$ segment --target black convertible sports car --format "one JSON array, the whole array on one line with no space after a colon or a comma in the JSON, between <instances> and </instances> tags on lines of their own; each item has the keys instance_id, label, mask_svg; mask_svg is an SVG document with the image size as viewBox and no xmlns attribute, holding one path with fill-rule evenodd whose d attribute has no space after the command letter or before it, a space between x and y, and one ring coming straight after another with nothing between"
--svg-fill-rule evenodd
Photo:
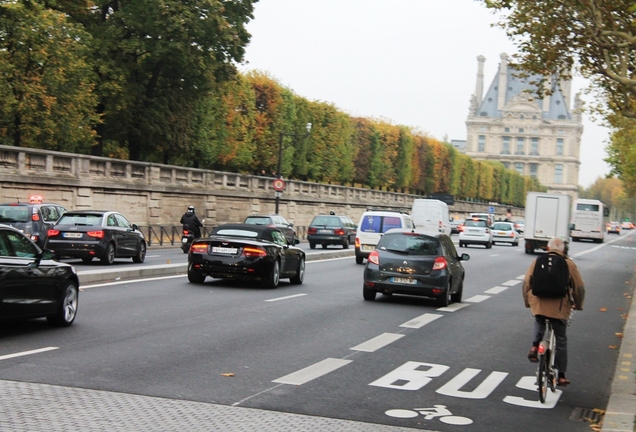
<instances>
[{"instance_id":1,"label":"black convertible sports car","mask_svg":"<svg viewBox=\"0 0 636 432\"><path fill-rule=\"evenodd\" d=\"M202 283L207 276L216 278L260 281L264 287L275 288L281 278L289 278L291 283L299 284L303 283L305 268L305 251L289 243L285 236L278 228L263 225L243 224L227 224L215 227L209 237L197 239L192 244L188 254L188 280L193 283ZM299 240L295 239L294 244L298 244Z\"/></svg>"}]
</instances>

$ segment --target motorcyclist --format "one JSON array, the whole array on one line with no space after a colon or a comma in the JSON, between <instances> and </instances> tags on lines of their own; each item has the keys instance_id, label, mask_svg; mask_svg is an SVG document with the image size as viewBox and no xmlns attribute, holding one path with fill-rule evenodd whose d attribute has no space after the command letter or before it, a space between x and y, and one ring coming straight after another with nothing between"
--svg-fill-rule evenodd
<instances>
[{"instance_id":1,"label":"motorcyclist","mask_svg":"<svg viewBox=\"0 0 636 432\"><path fill-rule=\"evenodd\" d=\"M180 223L184 225L184 228L186 228L193 233L194 237L197 238L201 237L201 233L200 229L203 225L195 213L195 206L189 206L186 212L181 218Z\"/></svg>"}]
</instances>

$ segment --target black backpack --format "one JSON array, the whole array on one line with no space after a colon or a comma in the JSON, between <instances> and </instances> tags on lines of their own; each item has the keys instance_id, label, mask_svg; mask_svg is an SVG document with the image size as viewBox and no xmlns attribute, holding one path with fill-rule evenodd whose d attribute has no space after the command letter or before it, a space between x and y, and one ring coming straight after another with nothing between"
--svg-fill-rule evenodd
<instances>
[{"instance_id":1,"label":"black backpack","mask_svg":"<svg viewBox=\"0 0 636 432\"><path fill-rule=\"evenodd\" d=\"M568 291L569 277L569 269L565 258L555 253L548 253L537 258L532 276L532 294L538 297L557 298L561 298L566 296Z\"/></svg>"}]
</instances>

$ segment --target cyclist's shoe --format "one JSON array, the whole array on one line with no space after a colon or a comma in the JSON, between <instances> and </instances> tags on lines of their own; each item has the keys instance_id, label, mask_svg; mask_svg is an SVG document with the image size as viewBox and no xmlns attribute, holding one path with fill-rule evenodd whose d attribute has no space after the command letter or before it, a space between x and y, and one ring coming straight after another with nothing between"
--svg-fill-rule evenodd
<instances>
[{"instance_id":1,"label":"cyclist's shoe","mask_svg":"<svg viewBox=\"0 0 636 432\"><path fill-rule=\"evenodd\" d=\"M538 362L538 356L537 351L538 353L538 347L536 346L532 346L528 354L528 357L529 361L534 363Z\"/></svg>"},{"instance_id":2,"label":"cyclist's shoe","mask_svg":"<svg viewBox=\"0 0 636 432\"><path fill-rule=\"evenodd\" d=\"M571 383L570 382L567 378L563 377L561 377L557 379L557 386L566 386Z\"/></svg>"}]
</instances>

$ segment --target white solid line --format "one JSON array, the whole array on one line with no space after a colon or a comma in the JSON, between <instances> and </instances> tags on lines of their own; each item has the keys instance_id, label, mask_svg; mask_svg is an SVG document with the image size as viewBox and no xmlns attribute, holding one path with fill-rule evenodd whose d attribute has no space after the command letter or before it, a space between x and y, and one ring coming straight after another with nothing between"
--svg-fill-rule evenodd
<instances>
[{"instance_id":1,"label":"white solid line","mask_svg":"<svg viewBox=\"0 0 636 432\"><path fill-rule=\"evenodd\" d=\"M444 316L440 314L432 314L426 313L413 319L405 323L400 325L400 327L413 328L420 328L429 323Z\"/></svg>"},{"instance_id":2,"label":"white solid line","mask_svg":"<svg viewBox=\"0 0 636 432\"><path fill-rule=\"evenodd\" d=\"M503 283L502 284L502 285L507 286L515 286L523 281L515 279L514 280L510 280Z\"/></svg>"},{"instance_id":3,"label":"white solid line","mask_svg":"<svg viewBox=\"0 0 636 432\"><path fill-rule=\"evenodd\" d=\"M465 300L464 299L465 302L478 303L486 300L491 298L490 296L480 295L476 295L472 297Z\"/></svg>"},{"instance_id":4,"label":"white solid line","mask_svg":"<svg viewBox=\"0 0 636 432\"><path fill-rule=\"evenodd\" d=\"M496 286L484 292L487 294L497 294L502 292L508 289L510 287Z\"/></svg>"},{"instance_id":5,"label":"white solid line","mask_svg":"<svg viewBox=\"0 0 636 432\"><path fill-rule=\"evenodd\" d=\"M267 302L272 302L294 298L308 295L304 293L300 293L302 294L298 294L282 297L265 300Z\"/></svg>"},{"instance_id":6,"label":"white solid line","mask_svg":"<svg viewBox=\"0 0 636 432\"><path fill-rule=\"evenodd\" d=\"M352 350L370 352L374 352L379 349L405 336L406 335L400 334L388 333L384 333L376 337L360 344L354 347L350 348Z\"/></svg>"},{"instance_id":7,"label":"white solid line","mask_svg":"<svg viewBox=\"0 0 636 432\"><path fill-rule=\"evenodd\" d=\"M470 305L466 303L454 303L446 307L442 307L437 309L438 311L453 312L454 312Z\"/></svg>"},{"instance_id":8,"label":"white solid line","mask_svg":"<svg viewBox=\"0 0 636 432\"><path fill-rule=\"evenodd\" d=\"M160 277L150 278L135 279L120 281L106 283L90 285L84 286L80 286L81 290L99 287L118 285L132 283L136 283L168 279L183 277L187 277L184 273L179 275L163 276Z\"/></svg>"},{"instance_id":9,"label":"white solid line","mask_svg":"<svg viewBox=\"0 0 636 432\"><path fill-rule=\"evenodd\" d=\"M4 360L23 356L35 354L48 351L55 350L59 349L59 347L46 347L44 348L22 352L1 356L0 355L0 360Z\"/></svg>"},{"instance_id":10,"label":"white solid line","mask_svg":"<svg viewBox=\"0 0 636 432\"><path fill-rule=\"evenodd\" d=\"M352 362L352 360L345 360L341 359L327 358L327 359L288 375L272 381L278 383L296 385L301 385L314 379L327 374L344 366Z\"/></svg>"}]
</instances>

